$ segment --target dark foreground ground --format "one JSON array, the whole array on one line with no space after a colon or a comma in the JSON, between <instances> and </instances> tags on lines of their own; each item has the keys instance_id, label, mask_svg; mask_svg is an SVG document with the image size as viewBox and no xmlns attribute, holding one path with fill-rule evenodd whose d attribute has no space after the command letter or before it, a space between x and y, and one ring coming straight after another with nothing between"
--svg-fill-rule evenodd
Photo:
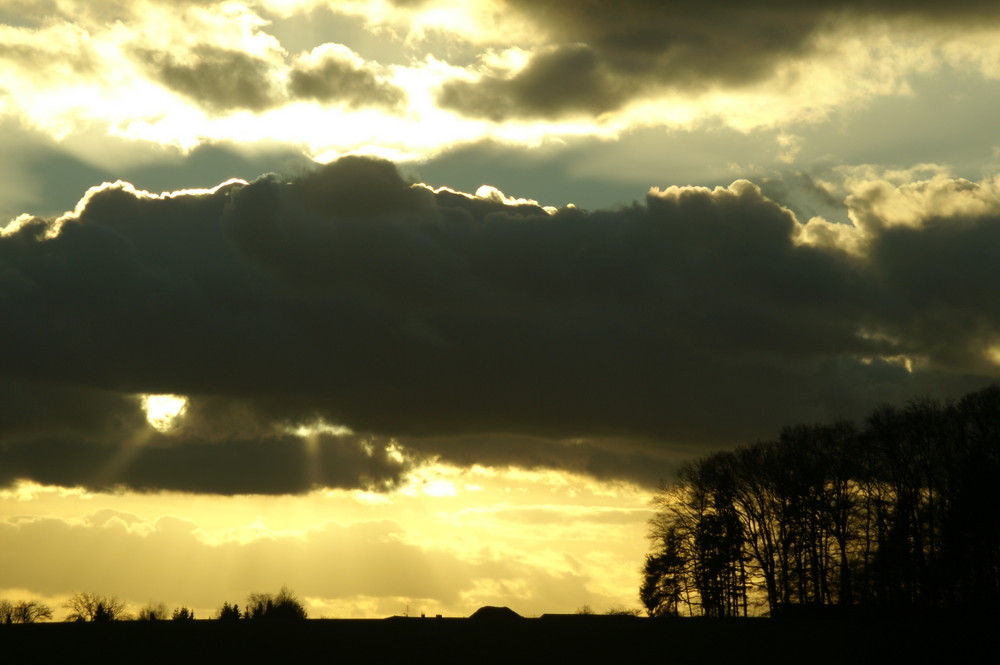
<instances>
[{"instance_id":1,"label":"dark foreground ground","mask_svg":"<svg viewBox=\"0 0 1000 665\"><path fill-rule=\"evenodd\" d=\"M123 622L115 624L47 624L0 626L0 662L9 663L216 663L347 663L513 663L698 663L804 663L1000 663L998 619L865 621L749 619L737 620L680 619L655 620L626 617L580 617L494 621L458 619L312 620L291 623L195 621L189 622Z\"/></svg>"}]
</instances>

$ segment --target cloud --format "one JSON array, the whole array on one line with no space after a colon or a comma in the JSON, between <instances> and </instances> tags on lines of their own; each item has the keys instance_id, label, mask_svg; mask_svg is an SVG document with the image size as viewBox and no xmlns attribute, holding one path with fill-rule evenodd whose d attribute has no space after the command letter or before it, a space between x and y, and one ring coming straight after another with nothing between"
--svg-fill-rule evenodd
<instances>
[{"instance_id":1,"label":"cloud","mask_svg":"<svg viewBox=\"0 0 1000 665\"><path fill-rule=\"evenodd\" d=\"M1000 224L997 183L940 179L903 185L866 177L852 185L847 204L857 224L834 233L823 219L804 224L746 180L724 188L673 187L651 190L644 202L613 210L546 209L487 192L485 198L407 183L390 162L347 157L296 179L271 176L205 190L153 196L120 183L91 190L74 213L59 220L23 219L0 236L0 298L9 317L0 334L5 392L34 396L22 412L3 402L5 482L18 474L55 483L98 482L225 493L305 491L312 483L343 487L392 486L407 466L392 454L394 440L420 458L557 467L652 482L657 463L669 465L692 446L731 444L771 435L783 424L865 414L874 404L924 394L955 395L997 377L1000 313L995 301ZM167 392L190 397L188 422L175 433L152 433L134 395ZM312 477L303 442L286 432L319 421L347 425L358 435L318 438ZM921 223L891 224L901 208Z\"/></svg>"},{"instance_id":2,"label":"cloud","mask_svg":"<svg viewBox=\"0 0 1000 665\"><path fill-rule=\"evenodd\" d=\"M394 452L398 446L387 438L317 430L302 435L280 420L289 413L269 414L267 406L257 407L234 398L190 397L175 428L161 433L149 421L138 396L114 391L17 381L0 383L0 396L5 404L0 414L0 486L8 486L23 477L52 485L81 486L97 491L126 487L140 491L168 490L215 494L300 494L319 487L383 491L398 485L413 463Z\"/></svg>"},{"instance_id":3,"label":"cloud","mask_svg":"<svg viewBox=\"0 0 1000 665\"><path fill-rule=\"evenodd\" d=\"M33 94L40 90L51 90L63 87L70 81L76 84L101 82L108 74L104 69L106 65L100 52L86 32L78 27L68 24L52 23L36 29L16 27L0 23L0 96L7 104L1 109L5 115L16 108L32 106ZM27 124L34 124L34 120L27 117ZM54 95L50 95L48 102L52 104Z\"/></svg>"},{"instance_id":4,"label":"cloud","mask_svg":"<svg viewBox=\"0 0 1000 665\"><path fill-rule=\"evenodd\" d=\"M356 3L212 2L193 0L184 3L59 0L43 20L31 3L8 3L0 16L0 89L3 115L61 140L99 133L183 150L219 142L276 142L326 161L342 154L361 152L404 159L423 159L483 139L536 147L546 139L579 136L620 137L639 127L702 128L720 122L740 132L789 128L792 122L822 123L838 110L857 109L872 98L905 95L917 74L945 74L944 66L990 78L997 76L995 7L987 3L953 3L942 9L921 4L827 2L807 4L718 2L711 11L688 11L673 3L522 2L410 3L405 7L377 0Z\"/></svg>"},{"instance_id":5,"label":"cloud","mask_svg":"<svg viewBox=\"0 0 1000 665\"><path fill-rule=\"evenodd\" d=\"M341 104L348 108L379 107L391 110L399 108L405 99L404 91L389 82L348 48L334 44L324 44L293 59L289 65L279 57L267 58L241 51L201 44L182 56L173 51L137 51L138 57L159 82L203 108L213 112L244 110L259 112L299 100Z\"/></svg>"},{"instance_id":6,"label":"cloud","mask_svg":"<svg viewBox=\"0 0 1000 665\"><path fill-rule=\"evenodd\" d=\"M461 112L498 121L513 117L555 117L575 113L594 115L617 109L627 98L626 92L591 47L583 44L546 47L532 57L525 67L512 76L490 75L478 81L451 81L444 84L439 97L441 105Z\"/></svg>"},{"instance_id":7,"label":"cloud","mask_svg":"<svg viewBox=\"0 0 1000 665\"><path fill-rule=\"evenodd\" d=\"M68 37L76 37L71 44L61 43L58 48L47 47L36 44L9 42L0 45L0 60L24 73L33 72L36 76L40 73L48 79L54 79L60 76L76 77L95 73L97 66L95 55L85 44L80 44L79 34L73 34L69 31Z\"/></svg>"},{"instance_id":8,"label":"cloud","mask_svg":"<svg viewBox=\"0 0 1000 665\"><path fill-rule=\"evenodd\" d=\"M195 440L188 438L170 441L166 446L156 440L141 446L131 443L81 441L78 436L33 439L23 443L7 443L3 450L4 467L0 482L7 485L20 478L32 478L39 482L67 486L83 486L93 490L127 488L139 491L167 490L211 494L300 494L318 487L358 489L381 491L398 483L408 465L390 455L391 447L383 442L318 435L308 442L290 434L251 439Z\"/></svg>"},{"instance_id":9,"label":"cloud","mask_svg":"<svg viewBox=\"0 0 1000 665\"><path fill-rule=\"evenodd\" d=\"M199 45L183 56L172 52L140 51L137 55L157 80L170 89L186 97L208 110L219 112L235 110L263 111L280 103L282 99L276 79L275 65L267 60L245 52L205 45Z\"/></svg>"},{"instance_id":10,"label":"cloud","mask_svg":"<svg viewBox=\"0 0 1000 665\"><path fill-rule=\"evenodd\" d=\"M289 75L288 90L292 99L307 99L325 103L340 102L352 108L370 106L394 109L401 106L405 98L402 90L388 82L349 49L341 45L324 44L296 58L292 64Z\"/></svg>"},{"instance_id":11,"label":"cloud","mask_svg":"<svg viewBox=\"0 0 1000 665\"><path fill-rule=\"evenodd\" d=\"M803 4L778 0L748 3L732 0L721 0L693 9L685 4L637 0L610 4L596 0L582 2L506 0L499 5L509 12L527 19L531 28L514 34L513 43L532 47L538 44L523 67L513 72L486 67L477 81L453 81L442 87L439 103L462 113L497 120L517 118L554 118L583 113L594 116L620 108L637 99L653 96L697 95L721 88L736 91L767 80L772 87L786 88L792 84L784 68L789 63L822 56L829 46L822 37L862 26L888 24L895 33L904 34L931 26L942 35L957 26L977 27L1000 18L1000 11L993 2L970 2L944 7L937 3L908 3L902 7L892 0L865 3L831 0ZM510 34L496 37L496 44L512 44Z\"/></svg>"},{"instance_id":12,"label":"cloud","mask_svg":"<svg viewBox=\"0 0 1000 665\"><path fill-rule=\"evenodd\" d=\"M418 454L462 467L477 465L503 467L514 464L524 468L557 469L608 481L626 479L646 487L656 487L667 479L691 454L681 446L665 445L661 442L625 437L589 437L584 440L508 434L405 437L406 448Z\"/></svg>"}]
</instances>

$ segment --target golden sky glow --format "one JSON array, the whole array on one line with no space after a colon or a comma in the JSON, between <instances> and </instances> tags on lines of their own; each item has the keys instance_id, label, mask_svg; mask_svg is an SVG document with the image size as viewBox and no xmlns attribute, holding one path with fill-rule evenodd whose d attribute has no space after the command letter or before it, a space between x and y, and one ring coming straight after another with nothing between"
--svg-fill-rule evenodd
<instances>
[{"instance_id":1,"label":"golden sky glow","mask_svg":"<svg viewBox=\"0 0 1000 665\"><path fill-rule=\"evenodd\" d=\"M0 590L4 597L39 598L57 607L67 595L48 571L69 569L77 586L129 598L136 609L149 600L194 607L198 616L207 617L227 600L241 602L248 591L287 584L304 596L311 616L373 617L422 612L463 617L485 604L505 604L528 616L550 611L573 611L585 604L602 609L634 606L649 510L649 491L626 483L603 483L573 474L430 464L417 470L393 493L321 490L302 496L225 498L177 494L107 494L21 483L0 493L0 538L4 570L17 570L19 582Z\"/></svg>"}]
</instances>

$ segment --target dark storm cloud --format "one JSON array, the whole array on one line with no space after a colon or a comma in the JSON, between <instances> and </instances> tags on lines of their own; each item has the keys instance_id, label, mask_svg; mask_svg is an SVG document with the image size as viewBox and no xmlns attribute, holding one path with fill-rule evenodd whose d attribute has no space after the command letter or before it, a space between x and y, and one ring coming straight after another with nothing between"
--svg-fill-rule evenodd
<instances>
[{"instance_id":1,"label":"dark storm cloud","mask_svg":"<svg viewBox=\"0 0 1000 665\"><path fill-rule=\"evenodd\" d=\"M377 74L336 52L327 50L321 52L311 60L298 60L289 72L288 91L293 99L309 99L325 103L340 102L351 108L372 107L397 108L403 103L405 96L401 89L381 79Z\"/></svg>"},{"instance_id":2,"label":"dark storm cloud","mask_svg":"<svg viewBox=\"0 0 1000 665\"><path fill-rule=\"evenodd\" d=\"M42 483L106 490L124 486L139 490L167 490L224 494L278 494L301 493L316 487L383 490L398 483L410 463L390 455L392 442L381 437L316 433L307 439L291 434L268 416L266 408L259 412L241 399L193 397L188 403L180 426L165 436L148 424L138 397L111 391L18 381L0 383L0 486L8 485L19 478L29 478Z\"/></svg>"},{"instance_id":3,"label":"dark storm cloud","mask_svg":"<svg viewBox=\"0 0 1000 665\"><path fill-rule=\"evenodd\" d=\"M241 110L261 111L276 105L282 99L281 92L274 79L273 65L266 60L244 52L200 44L183 57L164 52L139 50L136 54L156 80L168 88L213 111Z\"/></svg>"},{"instance_id":4,"label":"dark storm cloud","mask_svg":"<svg viewBox=\"0 0 1000 665\"><path fill-rule=\"evenodd\" d=\"M615 108L652 90L699 90L718 85L741 86L771 77L779 63L813 53L817 34L835 25L869 19L960 24L1000 18L1000 6L988 0L948 3L887 0L860 3L849 0L822 0L806 3L790 0L716 0L712 2L664 2L660 0L633 0L611 3L600 0L506 0L503 5L532 21L547 36L549 45L535 54L525 68L512 75L492 72L476 83L453 81L442 87L440 103L463 113L497 119L516 117L557 117L573 113L597 114Z\"/></svg>"},{"instance_id":5,"label":"dark storm cloud","mask_svg":"<svg viewBox=\"0 0 1000 665\"><path fill-rule=\"evenodd\" d=\"M98 441L121 438L123 432L130 432L143 425L146 417L140 412L138 399L115 392L55 384L0 381L0 447L23 438L33 438L43 431L46 435L71 437L78 440Z\"/></svg>"},{"instance_id":6,"label":"dark storm cloud","mask_svg":"<svg viewBox=\"0 0 1000 665\"><path fill-rule=\"evenodd\" d=\"M514 464L526 468L559 469L604 480L626 479L645 486L657 486L669 477L685 461L690 459L691 451L677 446L665 446L660 442L645 439L613 438L592 438L585 440L560 440L546 437L504 434L500 435L471 435L444 437L406 437L405 442L408 449L459 467L477 465L503 467Z\"/></svg>"},{"instance_id":7,"label":"dark storm cloud","mask_svg":"<svg viewBox=\"0 0 1000 665\"><path fill-rule=\"evenodd\" d=\"M114 185L90 193L77 219L68 219L55 236L47 220L30 221L0 237L0 297L6 321L0 331L4 400L0 409L0 464L6 482L18 475L54 482L97 482L232 493L301 491L313 484L378 487L393 483L406 466L391 453L393 436L416 455L455 461L554 467L652 482L666 475L653 468L698 445L723 445L771 435L782 425L864 414L879 400L897 401L922 393L955 394L981 385L997 373L983 346L999 339L1000 215L930 216L921 228L871 227L867 256L795 243L799 227L791 214L745 181L725 189L671 188L616 211L546 210L407 184L389 162L348 157L295 180L272 176L206 193L154 198ZM142 422L137 393L176 393L193 399L179 431L161 435ZM360 434L317 439L319 465L310 476L306 444L286 432L319 419L348 426ZM947 196L969 198L966 184L927 199L946 212ZM911 374L893 357L904 355L920 361ZM851 201L861 211L863 193Z\"/></svg>"},{"instance_id":8,"label":"dark storm cloud","mask_svg":"<svg viewBox=\"0 0 1000 665\"><path fill-rule=\"evenodd\" d=\"M0 445L3 464L0 468L0 484L8 485L19 478L28 478L44 484L80 486L99 491L125 487L141 491L169 490L186 492L224 494L288 494L303 493L318 487L383 490L396 485L407 466L387 456L387 447L319 434L315 443L308 444L298 437L287 435L253 440L196 441L188 440L162 445L111 444L81 441L70 436L37 439L22 443Z\"/></svg>"},{"instance_id":9,"label":"dark storm cloud","mask_svg":"<svg viewBox=\"0 0 1000 665\"><path fill-rule=\"evenodd\" d=\"M881 233L872 250L873 262L879 266L878 279L882 288L895 295L883 326L886 334L903 340L900 346L918 353L928 353L944 365L953 367L974 366L986 346L1000 343L998 336L999 308L995 300L1000 290L997 261L1000 257L997 216L985 222L980 219L949 220L951 223L934 223L921 230L898 225Z\"/></svg>"}]
</instances>

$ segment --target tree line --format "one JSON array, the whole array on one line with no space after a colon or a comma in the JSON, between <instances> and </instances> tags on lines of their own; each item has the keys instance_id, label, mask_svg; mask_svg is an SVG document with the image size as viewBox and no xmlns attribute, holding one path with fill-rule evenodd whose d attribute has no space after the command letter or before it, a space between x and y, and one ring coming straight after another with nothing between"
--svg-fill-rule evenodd
<instances>
[{"instance_id":1,"label":"tree line","mask_svg":"<svg viewBox=\"0 0 1000 665\"><path fill-rule=\"evenodd\" d=\"M645 559L640 597L650 616L685 614L726 617L768 612L771 616L803 610L868 612L933 611L996 611L1000 597L1000 412L1000 387L995 385L946 404L923 398L900 408L880 406L859 425L849 421L788 427L775 439L709 455L682 466L674 482L664 486L656 496L657 513L651 521L652 552Z\"/></svg>"},{"instance_id":2,"label":"tree line","mask_svg":"<svg viewBox=\"0 0 1000 665\"><path fill-rule=\"evenodd\" d=\"M127 604L119 598L95 593L80 592L73 594L63 607L68 610L65 622L93 622L97 623L132 620L145 621L170 620L178 621L193 620L195 616L193 610L185 607L176 608L170 613L164 603L150 603L140 609L134 616L128 612ZM217 612L215 618L226 621L233 620L294 620L307 618L307 613L303 605L287 587L283 587L277 594L253 592L249 594L243 610L235 603L225 602ZM23 601L15 602L0 598L0 623L32 623L53 618L53 611L51 607L37 601Z\"/></svg>"}]
</instances>

